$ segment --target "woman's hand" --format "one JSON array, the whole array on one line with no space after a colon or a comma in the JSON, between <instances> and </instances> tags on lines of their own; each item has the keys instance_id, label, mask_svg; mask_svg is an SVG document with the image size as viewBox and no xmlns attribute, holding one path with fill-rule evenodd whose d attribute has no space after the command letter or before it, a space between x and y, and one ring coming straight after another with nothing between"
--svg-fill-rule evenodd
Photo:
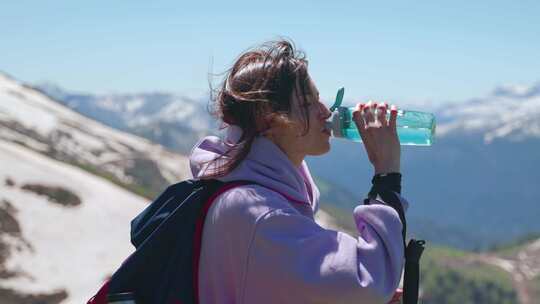
<instances>
[{"instance_id":1,"label":"woman's hand","mask_svg":"<svg viewBox=\"0 0 540 304\"><path fill-rule=\"evenodd\" d=\"M395 105L391 106L390 120L388 121L386 117L387 107L386 103L379 104L370 101L366 104L359 103L353 113L353 119L358 129L370 161L374 165L375 174L389 173L396 172L400 172L400 145L396 129L397 109Z\"/></svg>"}]
</instances>

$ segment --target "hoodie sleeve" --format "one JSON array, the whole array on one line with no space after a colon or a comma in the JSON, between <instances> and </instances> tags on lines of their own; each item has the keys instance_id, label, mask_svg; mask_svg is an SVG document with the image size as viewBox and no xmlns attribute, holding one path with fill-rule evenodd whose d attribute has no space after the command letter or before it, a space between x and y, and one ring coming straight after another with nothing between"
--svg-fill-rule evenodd
<instances>
[{"instance_id":1,"label":"hoodie sleeve","mask_svg":"<svg viewBox=\"0 0 540 304\"><path fill-rule=\"evenodd\" d=\"M272 210L259 217L251 243L244 287L244 303L384 303L389 302L399 283L404 262L403 253L402 226L397 212L385 204L359 205L354 211L354 217L360 237L355 238L345 233L324 229L312 220L292 208L284 208Z\"/></svg>"}]
</instances>

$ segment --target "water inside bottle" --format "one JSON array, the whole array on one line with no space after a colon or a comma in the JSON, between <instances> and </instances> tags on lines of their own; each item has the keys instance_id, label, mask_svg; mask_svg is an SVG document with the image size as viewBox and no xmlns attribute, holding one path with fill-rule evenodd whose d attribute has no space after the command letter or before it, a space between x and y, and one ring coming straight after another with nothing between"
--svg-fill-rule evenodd
<instances>
[{"instance_id":1,"label":"water inside bottle","mask_svg":"<svg viewBox=\"0 0 540 304\"><path fill-rule=\"evenodd\" d=\"M433 141L431 131L430 129L422 128L413 129L409 128L398 128L398 134L399 140L401 145L409 145L428 146L432 145ZM343 130L343 134L345 138L355 141L360 142L362 141L357 129L348 128Z\"/></svg>"},{"instance_id":2,"label":"water inside bottle","mask_svg":"<svg viewBox=\"0 0 540 304\"><path fill-rule=\"evenodd\" d=\"M397 124L397 131L399 139L401 145L406 145L429 146L433 144L435 129L435 119L433 115L434 114L422 112L402 110L398 111ZM342 124L342 128L341 130L343 137L354 141L361 142L361 137L355 124L352 120L351 115L353 108L345 109L340 109L340 117ZM389 112L387 115L387 119L389 119Z\"/></svg>"}]
</instances>

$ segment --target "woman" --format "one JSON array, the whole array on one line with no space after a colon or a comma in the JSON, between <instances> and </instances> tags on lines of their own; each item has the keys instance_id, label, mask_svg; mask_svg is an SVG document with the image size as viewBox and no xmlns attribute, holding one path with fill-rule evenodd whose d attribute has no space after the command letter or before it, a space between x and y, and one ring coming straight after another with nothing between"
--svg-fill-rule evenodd
<instances>
[{"instance_id":1,"label":"woman","mask_svg":"<svg viewBox=\"0 0 540 304\"><path fill-rule=\"evenodd\" d=\"M245 180L255 183L234 188L218 196L209 211L205 221L199 268L199 303L387 303L393 296L399 283L404 261L403 228L399 213L377 196L356 207L353 213L359 236L353 237L342 232L324 229L315 222L313 217L318 208L319 192L311 176L304 158L308 155L322 155L330 150L329 133L325 128L325 121L331 113L320 101L316 86L309 76L305 58L286 40L266 44L241 55L228 73L215 98L217 114L227 128L226 138L206 137L194 147L190 160L193 177L203 179L216 178L222 181ZM384 115L374 116L373 108L378 107L378 113L386 113L387 104L370 103L358 106L353 118L361 133L367 153L375 171L374 186L385 187L395 193L400 205L397 209L406 210L406 202L397 194L400 190L400 148L395 129L396 110L394 106L389 122Z\"/></svg>"}]
</instances>

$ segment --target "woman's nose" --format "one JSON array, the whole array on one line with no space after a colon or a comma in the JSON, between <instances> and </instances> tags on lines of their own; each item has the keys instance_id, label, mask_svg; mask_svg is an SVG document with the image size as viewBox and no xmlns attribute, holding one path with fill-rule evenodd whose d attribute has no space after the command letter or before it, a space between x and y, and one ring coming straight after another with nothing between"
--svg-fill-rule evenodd
<instances>
[{"instance_id":1,"label":"woman's nose","mask_svg":"<svg viewBox=\"0 0 540 304\"><path fill-rule=\"evenodd\" d=\"M327 107L322 103L320 103L320 118L324 120L328 119L331 115L331 113Z\"/></svg>"}]
</instances>

